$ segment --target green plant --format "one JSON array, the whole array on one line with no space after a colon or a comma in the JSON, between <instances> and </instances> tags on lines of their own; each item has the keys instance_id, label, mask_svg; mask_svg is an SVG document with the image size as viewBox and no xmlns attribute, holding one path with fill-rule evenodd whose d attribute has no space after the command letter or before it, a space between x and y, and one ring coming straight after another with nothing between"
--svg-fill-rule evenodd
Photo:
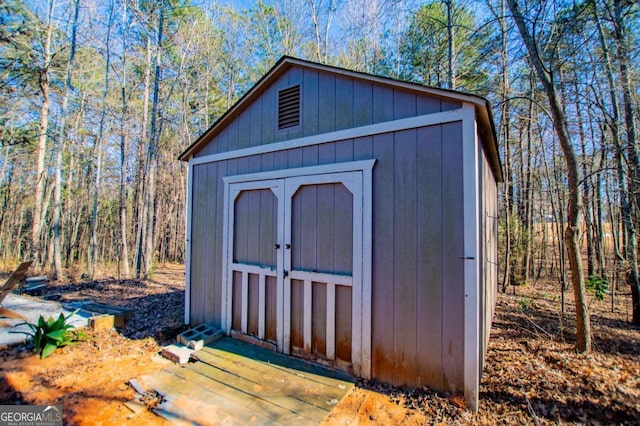
<instances>
[{"instance_id":1,"label":"green plant","mask_svg":"<svg viewBox=\"0 0 640 426\"><path fill-rule=\"evenodd\" d=\"M27 334L33 338L34 351L40 354L41 359L46 358L58 348L69 345L73 345L80 341L86 340L87 336L84 332L73 329L73 326L68 323L69 319L79 311L77 310L65 317L62 312L57 319L50 317L46 320L41 314L36 324L25 322L18 325L27 325L31 331L17 332Z\"/></svg>"},{"instance_id":2,"label":"green plant","mask_svg":"<svg viewBox=\"0 0 640 426\"><path fill-rule=\"evenodd\" d=\"M604 277L597 275L592 275L588 277L585 283L587 290L594 292L597 300L602 301L608 292L609 286L608 281Z\"/></svg>"},{"instance_id":3,"label":"green plant","mask_svg":"<svg viewBox=\"0 0 640 426\"><path fill-rule=\"evenodd\" d=\"M527 311L530 307L531 303L532 305L533 300L529 297L524 296L518 303L518 309L522 311Z\"/></svg>"}]
</instances>

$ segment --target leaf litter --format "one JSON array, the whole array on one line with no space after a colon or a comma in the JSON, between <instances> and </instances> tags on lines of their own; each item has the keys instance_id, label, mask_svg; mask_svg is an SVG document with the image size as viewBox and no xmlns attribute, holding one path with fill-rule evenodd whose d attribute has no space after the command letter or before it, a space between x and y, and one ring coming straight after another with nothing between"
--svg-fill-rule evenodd
<instances>
[{"instance_id":1,"label":"leaf litter","mask_svg":"<svg viewBox=\"0 0 640 426\"><path fill-rule=\"evenodd\" d=\"M640 330L628 322L630 293L618 290L616 311L612 313L610 301L591 301L593 351L589 354L576 354L573 348L575 327L573 306L567 301L567 313L561 322L559 297L553 295L554 288L539 285L535 288L517 287L518 295L499 294L480 388L479 412L474 414L469 411L462 395L436 391L428 388L397 388L375 381L360 380L325 420L325 424L403 424L408 425L437 424L532 424L539 425L562 424L618 425L637 424L640 417ZM47 292L60 300L89 300L131 309L134 315L124 329L89 333L89 340L76 347L64 348L42 362L25 347L10 348L0 354L0 404L54 403L63 405L66 424L88 424L100 420L113 424L125 422L129 424L166 424L149 411L133 415L124 405L137 394L127 383L131 378L165 368L167 363L157 356L160 345L172 340L183 329L184 271L180 265L159 269L155 278L148 281L106 279L85 283L63 283L51 285Z\"/></svg>"}]
</instances>

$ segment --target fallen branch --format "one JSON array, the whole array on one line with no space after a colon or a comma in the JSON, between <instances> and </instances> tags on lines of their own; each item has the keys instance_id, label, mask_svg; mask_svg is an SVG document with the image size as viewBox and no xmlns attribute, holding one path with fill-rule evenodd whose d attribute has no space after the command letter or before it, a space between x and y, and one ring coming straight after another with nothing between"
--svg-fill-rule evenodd
<instances>
[{"instance_id":1,"label":"fallen branch","mask_svg":"<svg viewBox=\"0 0 640 426\"><path fill-rule=\"evenodd\" d=\"M523 312L524 317L535 327L544 333L551 339L555 338L554 337L554 336L545 330L545 329L538 325L525 314Z\"/></svg>"}]
</instances>

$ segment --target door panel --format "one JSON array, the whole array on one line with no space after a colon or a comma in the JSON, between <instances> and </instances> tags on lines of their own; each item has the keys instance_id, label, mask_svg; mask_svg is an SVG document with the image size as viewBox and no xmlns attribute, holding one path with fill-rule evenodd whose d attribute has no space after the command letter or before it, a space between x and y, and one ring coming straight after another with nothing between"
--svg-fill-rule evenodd
<instances>
[{"instance_id":1,"label":"door panel","mask_svg":"<svg viewBox=\"0 0 640 426\"><path fill-rule=\"evenodd\" d=\"M236 199L234 208L235 214L234 225L233 262L275 268L277 251L273 247L277 239L277 200L271 189L243 190Z\"/></svg>"},{"instance_id":2,"label":"door panel","mask_svg":"<svg viewBox=\"0 0 640 426\"><path fill-rule=\"evenodd\" d=\"M291 306L290 310L285 309L284 332L284 350L303 357L325 360L343 367L350 368L352 347L353 304L352 285L359 285L360 275L354 280L354 245L361 237L361 233L356 231L356 206L362 202L361 185L361 173L345 173L341 174L290 178L285 180L285 217L290 219L285 221L285 240L291 246L284 254L284 267L286 272L284 282L284 306Z\"/></svg>"},{"instance_id":3,"label":"door panel","mask_svg":"<svg viewBox=\"0 0 640 426\"><path fill-rule=\"evenodd\" d=\"M291 268L295 270L350 275L353 267L353 195L340 183L301 186L292 197L291 216Z\"/></svg>"},{"instance_id":4,"label":"door panel","mask_svg":"<svg viewBox=\"0 0 640 426\"><path fill-rule=\"evenodd\" d=\"M314 354L326 357L326 330L327 326L326 322L327 314L327 301L326 299L327 287L325 283L312 282L312 323L311 350Z\"/></svg>"},{"instance_id":5,"label":"door panel","mask_svg":"<svg viewBox=\"0 0 640 426\"><path fill-rule=\"evenodd\" d=\"M352 346L352 288L344 286L336 286L336 307L335 311L336 315L336 359L350 362L352 360L351 356Z\"/></svg>"},{"instance_id":6,"label":"door panel","mask_svg":"<svg viewBox=\"0 0 640 426\"><path fill-rule=\"evenodd\" d=\"M277 315L277 278L274 276L268 276L266 279L265 311L265 339L273 342L277 342L277 326L278 322Z\"/></svg>"},{"instance_id":7,"label":"door panel","mask_svg":"<svg viewBox=\"0 0 640 426\"><path fill-rule=\"evenodd\" d=\"M303 329L304 321L304 281L293 279L295 280L290 280L290 288L291 296L290 307L291 321L290 323L291 347L301 349L304 347L304 333Z\"/></svg>"},{"instance_id":8,"label":"door panel","mask_svg":"<svg viewBox=\"0 0 640 426\"><path fill-rule=\"evenodd\" d=\"M233 185L233 201L229 213L232 219L230 251L232 255L227 274L230 278L231 314L230 329L246 335L269 341L273 344L277 343L278 308L277 285L278 253L279 236L281 232L278 228L279 219L278 214L279 210L277 192L272 188L278 188L278 182L266 182L261 185Z\"/></svg>"}]
</instances>

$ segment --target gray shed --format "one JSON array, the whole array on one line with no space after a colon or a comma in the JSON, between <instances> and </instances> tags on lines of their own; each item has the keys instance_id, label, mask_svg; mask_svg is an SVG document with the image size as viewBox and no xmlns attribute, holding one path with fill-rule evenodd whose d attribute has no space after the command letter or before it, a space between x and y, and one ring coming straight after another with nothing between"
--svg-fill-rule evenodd
<instances>
[{"instance_id":1,"label":"gray shed","mask_svg":"<svg viewBox=\"0 0 640 426\"><path fill-rule=\"evenodd\" d=\"M210 322L230 335L273 350L341 368L359 376L398 385L423 386L463 393L468 404L477 408L478 389L494 309L497 280L497 184L502 178L490 104L480 97L352 71L284 56L261 80L178 158L189 163L188 192L185 321L192 325Z\"/></svg>"}]
</instances>

